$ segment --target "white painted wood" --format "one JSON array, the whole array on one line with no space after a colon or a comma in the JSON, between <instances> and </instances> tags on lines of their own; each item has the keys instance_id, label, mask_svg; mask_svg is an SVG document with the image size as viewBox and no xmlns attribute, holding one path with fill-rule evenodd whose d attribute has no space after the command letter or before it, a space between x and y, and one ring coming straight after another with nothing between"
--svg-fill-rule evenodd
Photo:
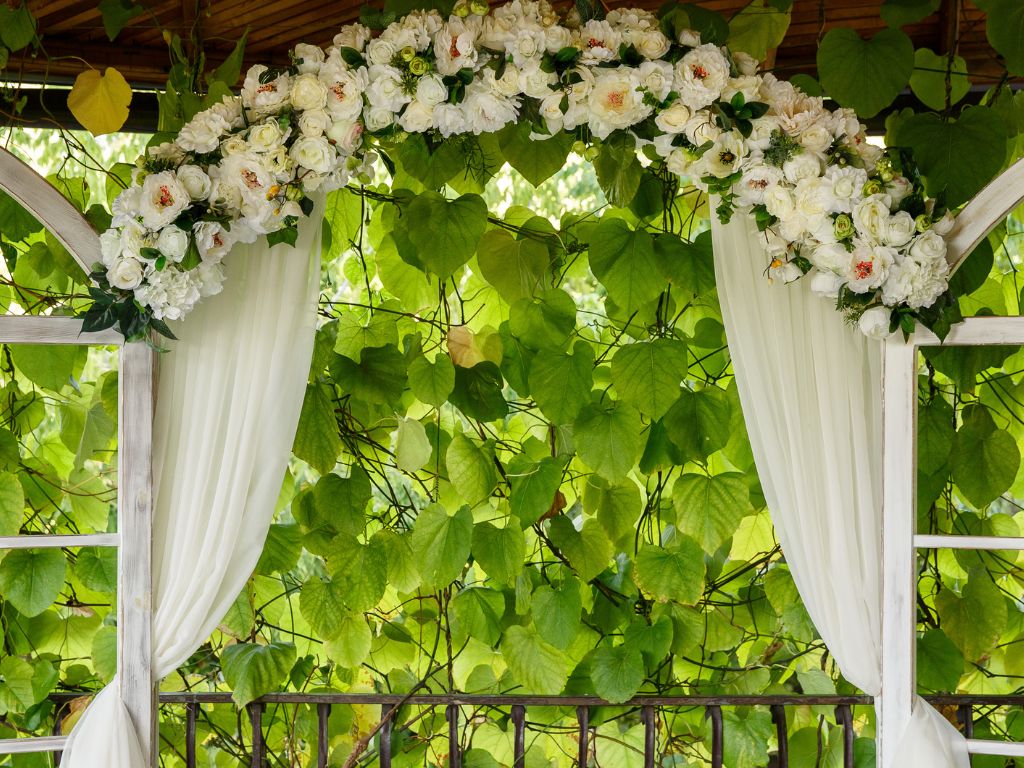
<instances>
[{"instance_id":1,"label":"white painted wood","mask_svg":"<svg viewBox=\"0 0 1024 768\"><path fill-rule=\"evenodd\" d=\"M915 535L914 540L915 548L944 549L1002 550L1024 550L1024 537L998 537L955 535Z\"/></svg>"},{"instance_id":2,"label":"white painted wood","mask_svg":"<svg viewBox=\"0 0 1024 768\"><path fill-rule=\"evenodd\" d=\"M1024 757L1024 744L1012 742L997 742L988 740L968 739L967 742L968 753L975 754L1005 756Z\"/></svg>"},{"instance_id":3,"label":"white painted wood","mask_svg":"<svg viewBox=\"0 0 1024 768\"><path fill-rule=\"evenodd\" d=\"M970 317L953 327L945 340L940 340L930 331L920 326L911 338L911 343L917 346L961 346L1010 345L1024 344L1024 324L1019 316L1005 316L1003 317Z\"/></svg>"},{"instance_id":4,"label":"white painted wood","mask_svg":"<svg viewBox=\"0 0 1024 768\"><path fill-rule=\"evenodd\" d=\"M916 690L915 675L916 640L916 595L914 535L915 531L916 459L917 348L895 336L885 344L883 362L883 533L882 674L881 692L877 699L878 768L894 768L896 743L910 719Z\"/></svg>"},{"instance_id":5,"label":"white painted wood","mask_svg":"<svg viewBox=\"0 0 1024 768\"><path fill-rule=\"evenodd\" d=\"M1024 159L1017 162L986 186L964 207L956 218L953 229L947 241L947 258L954 272L980 242L1015 208L1024 200Z\"/></svg>"},{"instance_id":6,"label":"white painted wood","mask_svg":"<svg viewBox=\"0 0 1024 768\"><path fill-rule=\"evenodd\" d=\"M60 535L47 535L43 534L33 535L6 536L0 537L0 550L17 549L35 549L96 546L107 547L117 547L121 538L118 533L105 533L103 534Z\"/></svg>"},{"instance_id":7,"label":"white painted wood","mask_svg":"<svg viewBox=\"0 0 1024 768\"><path fill-rule=\"evenodd\" d=\"M22 316L0 316L0 343L53 344L112 345L120 346L124 340L120 333L112 329L95 333L82 333L82 320L74 317L21 315Z\"/></svg>"},{"instance_id":8,"label":"white painted wood","mask_svg":"<svg viewBox=\"0 0 1024 768\"><path fill-rule=\"evenodd\" d=\"M14 739L0 739L0 755L7 754L13 754L47 752L53 752L63 750L67 740L67 736L51 736L45 737Z\"/></svg>"},{"instance_id":9,"label":"white painted wood","mask_svg":"<svg viewBox=\"0 0 1024 768\"><path fill-rule=\"evenodd\" d=\"M92 265L102 260L99 236L82 214L53 187L48 181L29 166L0 146L0 189L16 200L65 246L87 276L92 270Z\"/></svg>"},{"instance_id":10,"label":"white painted wood","mask_svg":"<svg viewBox=\"0 0 1024 768\"><path fill-rule=\"evenodd\" d=\"M144 342L127 343L121 351L119 382L120 412L118 457L119 461L118 526L120 530L118 616L118 673L122 699L131 717L144 753L147 757L146 768L155 764L158 741L156 691L152 667L153 640L152 633L152 529L153 525L152 444L154 382L154 351Z\"/></svg>"}]
</instances>

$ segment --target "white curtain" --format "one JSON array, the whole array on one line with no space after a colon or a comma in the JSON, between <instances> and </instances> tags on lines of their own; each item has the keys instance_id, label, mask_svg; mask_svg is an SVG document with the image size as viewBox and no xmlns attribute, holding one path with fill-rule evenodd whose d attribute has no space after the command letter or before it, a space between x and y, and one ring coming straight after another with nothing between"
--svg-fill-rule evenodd
<instances>
[{"instance_id":1,"label":"white curtain","mask_svg":"<svg viewBox=\"0 0 1024 768\"><path fill-rule=\"evenodd\" d=\"M881 376L882 345L845 323L832 302L812 294L806 285L768 285L765 275L769 260L762 237L749 216L736 215L728 226L712 221L716 277L732 362L757 469L782 548L797 587L811 617L846 678L871 696L879 694L881 678L882 529ZM969 768L964 738L936 711L918 698L910 725L900 741L900 768Z\"/></svg>"},{"instance_id":2,"label":"white curtain","mask_svg":"<svg viewBox=\"0 0 1024 768\"><path fill-rule=\"evenodd\" d=\"M170 351L160 356L154 428L154 673L158 679L171 673L205 641L242 589L260 557L281 486L301 408L313 347L319 279L320 236L323 211L322 201L301 225L297 246L237 245L225 261L227 276L222 294L206 300L174 330L180 341L169 343ZM130 720L119 697L116 680L94 699L72 731L61 764L67 768L133 768L143 765L143 756Z\"/></svg>"}]
</instances>

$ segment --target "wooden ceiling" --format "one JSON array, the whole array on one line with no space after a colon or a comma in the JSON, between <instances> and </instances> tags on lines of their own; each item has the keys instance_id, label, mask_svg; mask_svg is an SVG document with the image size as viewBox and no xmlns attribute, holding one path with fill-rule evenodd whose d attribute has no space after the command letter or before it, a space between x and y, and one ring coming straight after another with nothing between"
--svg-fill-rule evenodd
<instances>
[{"instance_id":1,"label":"wooden ceiling","mask_svg":"<svg viewBox=\"0 0 1024 768\"><path fill-rule=\"evenodd\" d=\"M48 77L50 82L71 78L83 69L82 59L95 67L115 66L135 85L159 85L165 83L169 61L161 30L171 30L185 38L195 28L213 66L223 59L246 29L250 31L245 64L285 62L287 51L298 42L329 44L338 27L357 19L362 0L138 0L148 11L131 21L114 43L108 41L95 0L28 0L28 5L38 20L48 58L12 57L10 69L32 79ZM788 34L776 53L775 68L790 75L799 72L814 73L817 42L832 27L853 27L866 37L884 27L878 11L883 0L795 0ZM940 9L918 23L903 28L917 45L945 53L956 43L976 84L988 84L1003 71L985 37L984 14L969 0L942 0ZM747 0L697 0L701 6L729 15L747 4ZM638 5L656 9L663 0L609 0L609 6ZM1 0L15 5L19 0Z\"/></svg>"}]
</instances>

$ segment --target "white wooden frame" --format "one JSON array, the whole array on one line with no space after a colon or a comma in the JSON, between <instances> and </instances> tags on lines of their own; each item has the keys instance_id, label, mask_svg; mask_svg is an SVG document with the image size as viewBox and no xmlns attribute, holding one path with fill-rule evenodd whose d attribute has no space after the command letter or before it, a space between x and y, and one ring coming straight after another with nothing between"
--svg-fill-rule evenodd
<instances>
[{"instance_id":1,"label":"white wooden frame","mask_svg":"<svg viewBox=\"0 0 1024 768\"><path fill-rule=\"evenodd\" d=\"M50 344L111 345L119 346L118 493L118 533L108 534L0 537L0 549L105 546L118 546L118 681L120 696L131 718L146 759L145 768L155 765L158 743L156 687L152 671L152 435L155 357L152 348L144 342L127 343L115 332L82 333L82 320L66 317L0 316L0 344ZM12 155L0 147L0 188L24 206L63 244L87 274L100 257L99 237L79 212L44 179ZM0 754L61 751L67 736L0 740Z\"/></svg>"}]
</instances>

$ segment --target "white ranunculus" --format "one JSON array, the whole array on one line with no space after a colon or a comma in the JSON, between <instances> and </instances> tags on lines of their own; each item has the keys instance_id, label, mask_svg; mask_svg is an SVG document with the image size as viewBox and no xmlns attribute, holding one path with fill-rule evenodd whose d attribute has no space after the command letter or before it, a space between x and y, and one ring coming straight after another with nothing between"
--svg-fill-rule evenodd
<instances>
[{"instance_id":1,"label":"white ranunculus","mask_svg":"<svg viewBox=\"0 0 1024 768\"><path fill-rule=\"evenodd\" d=\"M858 321L858 327L863 334L870 338L878 340L883 340L890 335L890 319L891 311L885 307L875 306L864 311L861 315Z\"/></svg>"},{"instance_id":2,"label":"white ranunculus","mask_svg":"<svg viewBox=\"0 0 1024 768\"><path fill-rule=\"evenodd\" d=\"M473 83L467 89L467 95L462 105L464 110L467 123L470 131L475 134L496 132L508 124L515 121L518 115L516 103L512 100L501 97L482 84Z\"/></svg>"},{"instance_id":3,"label":"white ranunculus","mask_svg":"<svg viewBox=\"0 0 1024 768\"><path fill-rule=\"evenodd\" d=\"M230 126L224 118L209 109L197 114L181 129L176 140L176 144L187 151L204 154L212 152L217 149L221 138L230 131Z\"/></svg>"},{"instance_id":4,"label":"white ranunculus","mask_svg":"<svg viewBox=\"0 0 1024 768\"><path fill-rule=\"evenodd\" d=\"M308 110L299 115L297 122L300 133L305 136L322 136L332 123L331 117L325 110L321 109L315 110Z\"/></svg>"},{"instance_id":5,"label":"white ranunculus","mask_svg":"<svg viewBox=\"0 0 1024 768\"><path fill-rule=\"evenodd\" d=\"M106 277L111 286L118 289L128 291L136 289L142 283L144 276L144 270L142 264L134 258L128 257L117 261L107 270Z\"/></svg>"},{"instance_id":6,"label":"white ranunculus","mask_svg":"<svg viewBox=\"0 0 1024 768\"><path fill-rule=\"evenodd\" d=\"M838 297L839 290L844 282L841 277L831 272L816 271L810 282L810 287L811 291L820 296L834 299Z\"/></svg>"},{"instance_id":7,"label":"white ranunculus","mask_svg":"<svg viewBox=\"0 0 1024 768\"><path fill-rule=\"evenodd\" d=\"M858 233L876 243L883 243L885 227L890 215L890 199L887 195L877 194L866 198L853 207L853 220Z\"/></svg>"},{"instance_id":8,"label":"white ranunculus","mask_svg":"<svg viewBox=\"0 0 1024 768\"><path fill-rule=\"evenodd\" d=\"M317 74L308 72L297 76L293 81L290 97L293 106L297 111L322 109L326 106L328 93L326 86L321 81Z\"/></svg>"},{"instance_id":9,"label":"white ranunculus","mask_svg":"<svg viewBox=\"0 0 1024 768\"><path fill-rule=\"evenodd\" d=\"M737 172L746 153L746 149L741 137L733 131L721 135L710 149L709 148L702 158L705 168L709 174L718 178L723 178Z\"/></svg>"},{"instance_id":10,"label":"white ranunculus","mask_svg":"<svg viewBox=\"0 0 1024 768\"><path fill-rule=\"evenodd\" d=\"M638 75L641 85L645 88L657 99L661 101L667 98L672 91L674 72L670 63L663 61L644 61L638 68Z\"/></svg>"},{"instance_id":11,"label":"white ranunculus","mask_svg":"<svg viewBox=\"0 0 1024 768\"><path fill-rule=\"evenodd\" d=\"M252 110L258 115L265 115L279 111L288 101L291 88L291 77L287 73L283 73L266 83L260 82L260 78L269 68L263 65L255 65L249 69L243 84L241 93L243 105L248 109Z\"/></svg>"},{"instance_id":12,"label":"white ranunculus","mask_svg":"<svg viewBox=\"0 0 1024 768\"><path fill-rule=\"evenodd\" d=\"M334 36L333 41L334 46L340 48L344 47L351 48L361 53L372 36L372 31L368 28L361 24L351 24L341 28L341 31Z\"/></svg>"},{"instance_id":13,"label":"white ranunculus","mask_svg":"<svg viewBox=\"0 0 1024 768\"><path fill-rule=\"evenodd\" d=\"M895 250L889 247L874 245L858 241L849 257L848 267L846 275L850 289L856 293L864 293L875 290L882 285L895 259Z\"/></svg>"},{"instance_id":14,"label":"white ranunculus","mask_svg":"<svg viewBox=\"0 0 1024 768\"><path fill-rule=\"evenodd\" d=\"M433 105L426 104L418 100L414 99L405 108L398 121L403 130L412 133L420 133L425 132L431 128L433 123Z\"/></svg>"},{"instance_id":15,"label":"white ranunculus","mask_svg":"<svg viewBox=\"0 0 1024 768\"><path fill-rule=\"evenodd\" d=\"M916 225L913 217L904 210L891 216L885 224L883 239L884 244L894 247L899 248L907 244L916 233Z\"/></svg>"},{"instance_id":16,"label":"white ranunculus","mask_svg":"<svg viewBox=\"0 0 1024 768\"><path fill-rule=\"evenodd\" d=\"M667 108L658 112L655 116L655 123L659 129L668 134L677 134L682 132L692 115L691 110L679 101L675 101Z\"/></svg>"},{"instance_id":17,"label":"white ranunculus","mask_svg":"<svg viewBox=\"0 0 1024 768\"><path fill-rule=\"evenodd\" d=\"M398 112L402 106L410 101L412 97L406 92L403 84L401 72L395 68L388 66L372 66L369 72L369 85L366 90L366 96L371 106L387 108L394 112Z\"/></svg>"},{"instance_id":18,"label":"white ranunculus","mask_svg":"<svg viewBox=\"0 0 1024 768\"><path fill-rule=\"evenodd\" d=\"M170 224L191 202L190 195L173 171L163 171L146 177L142 187L139 209L144 225L151 230L158 230Z\"/></svg>"},{"instance_id":19,"label":"white ranunculus","mask_svg":"<svg viewBox=\"0 0 1024 768\"><path fill-rule=\"evenodd\" d=\"M335 153L328 141L322 137L301 137L292 146L289 153L292 158L299 166L318 173L325 174L329 172L333 165Z\"/></svg>"},{"instance_id":20,"label":"white ranunculus","mask_svg":"<svg viewBox=\"0 0 1024 768\"><path fill-rule=\"evenodd\" d=\"M754 164L745 171L739 182L735 185L737 190L737 203L741 206L750 206L763 204L768 190L780 183L783 179L783 175L780 169L770 165Z\"/></svg>"},{"instance_id":21,"label":"white ranunculus","mask_svg":"<svg viewBox=\"0 0 1024 768\"><path fill-rule=\"evenodd\" d=\"M398 53L398 48L391 42L383 37L379 37L370 41L367 46L366 51L366 58L370 65L391 65L392 61Z\"/></svg>"},{"instance_id":22,"label":"white ranunculus","mask_svg":"<svg viewBox=\"0 0 1024 768\"><path fill-rule=\"evenodd\" d=\"M444 103L436 105L433 109L433 124L444 137L465 133L468 129L466 114L460 105Z\"/></svg>"},{"instance_id":23,"label":"white ranunculus","mask_svg":"<svg viewBox=\"0 0 1024 768\"><path fill-rule=\"evenodd\" d=\"M285 136L277 120L271 118L250 128L248 135L248 142L251 149L258 152L266 152L274 150L284 142Z\"/></svg>"},{"instance_id":24,"label":"white ranunculus","mask_svg":"<svg viewBox=\"0 0 1024 768\"><path fill-rule=\"evenodd\" d=\"M176 263L181 261L185 254L188 248L189 238L187 232L174 225L163 228L158 238L156 247L171 261Z\"/></svg>"},{"instance_id":25,"label":"white ranunculus","mask_svg":"<svg viewBox=\"0 0 1024 768\"><path fill-rule=\"evenodd\" d=\"M594 135L602 139L608 136L612 131L628 127L641 120L652 110L644 103L642 94L639 90L639 82L633 70L623 67L616 69L610 69L596 76L588 101L590 116L589 122Z\"/></svg>"},{"instance_id":26,"label":"white ranunculus","mask_svg":"<svg viewBox=\"0 0 1024 768\"><path fill-rule=\"evenodd\" d=\"M297 68L300 74L311 73L316 73L325 59L324 51L318 46L302 43L298 43L293 50L293 56Z\"/></svg>"},{"instance_id":27,"label":"white ranunculus","mask_svg":"<svg viewBox=\"0 0 1024 768\"><path fill-rule=\"evenodd\" d=\"M711 44L703 44L686 53L676 65L676 87L684 104L693 109L699 109L709 105L719 98L728 81L730 70L729 63L718 47Z\"/></svg>"},{"instance_id":28,"label":"white ranunculus","mask_svg":"<svg viewBox=\"0 0 1024 768\"><path fill-rule=\"evenodd\" d=\"M821 175L822 167L822 163L819 157L812 153L806 151L796 155L785 162L783 166L783 172L788 181L795 184L802 179L815 178Z\"/></svg>"},{"instance_id":29,"label":"white ranunculus","mask_svg":"<svg viewBox=\"0 0 1024 768\"><path fill-rule=\"evenodd\" d=\"M393 124L395 120L395 113L391 110L385 107L375 107L371 106L364 110L363 117L366 130L373 132L384 130Z\"/></svg>"},{"instance_id":30,"label":"white ranunculus","mask_svg":"<svg viewBox=\"0 0 1024 768\"><path fill-rule=\"evenodd\" d=\"M178 167L176 171L177 178L187 192L191 200L196 201L206 200L209 196L212 186L209 176L199 166L187 164Z\"/></svg>"},{"instance_id":31,"label":"white ranunculus","mask_svg":"<svg viewBox=\"0 0 1024 768\"><path fill-rule=\"evenodd\" d=\"M441 76L435 73L428 73L420 78L417 84L416 93L416 99L420 102L428 106L432 107L447 100L448 96L448 89L445 85Z\"/></svg>"}]
</instances>

